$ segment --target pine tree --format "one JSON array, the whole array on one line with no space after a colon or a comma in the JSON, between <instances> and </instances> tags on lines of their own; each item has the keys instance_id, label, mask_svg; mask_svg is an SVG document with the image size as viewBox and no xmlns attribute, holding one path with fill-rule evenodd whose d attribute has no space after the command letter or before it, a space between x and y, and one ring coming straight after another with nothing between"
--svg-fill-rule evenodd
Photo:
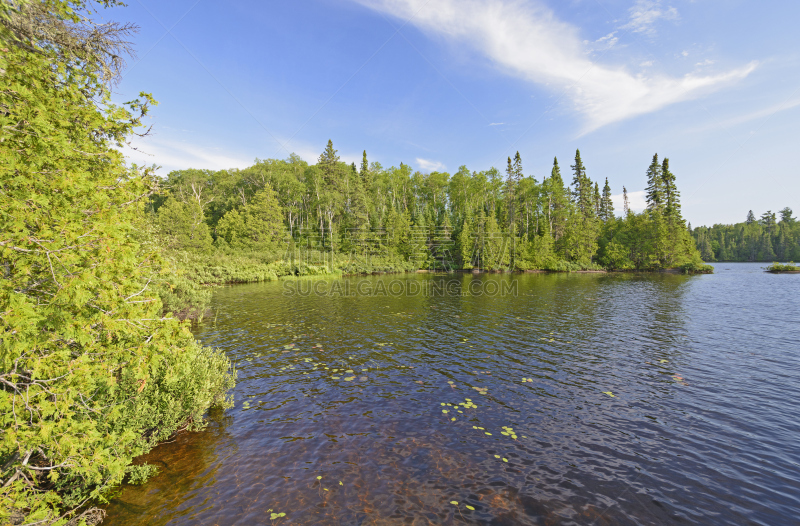
<instances>
[{"instance_id":1,"label":"pine tree","mask_svg":"<svg viewBox=\"0 0 800 526\"><path fill-rule=\"evenodd\" d=\"M576 149L575 164L571 166L574 174L572 184L574 188L573 191L574 200L584 217L591 217L593 208L593 199L591 182L586 174L585 166L583 165L579 150Z\"/></svg>"},{"instance_id":2,"label":"pine tree","mask_svg":"<svg viewBox=\"0 0 800 526\"><path fill-rule=\"evenodd\" d=\"M506 218L508 230L511 231L515 221L514 206L516 187L516 181L514 165L512 163L511 157L507 157L506 182Z\"/></svg>"},{"instance_id":3,"label":"pine tree","mask_svg":"<svg viewBox=\"0 0 800 526\"><path fill-rule=\"evenodd\" d=\"M593 198L595 209L595 214L599 217L601 217L601 196L599 188L599 184L595 181L594 189Z\"/></svg>"},{"instance_id":4,"label":"pine tree","mask_svg":"<svg viewBox=\"0 0 800 526\"><path fill-rule=\"evenodd\" d=\"M747 225L751 225L755 223L756 219L754 214L752 210L750 210L747 215L746 222Z\"/></svg>"},{"instance_id":5,"label":"pine tree","mask_svg":"<svg viewBox=\"0 0 800 526\"><path fill-rule=\"evenodd\" d=\"M565 235L569 204L569 191L564 184L557 158L554 158L553 166L550 178L543 181L544 193L548 202L544 205L547 217L548 226L548 230L556 243Z\"/></svg>"},{"instance_id":6,"label":"pine tree","mask_svg":"<svg viewBox=\"0 0 800 526\"><path fill-rule=\"evenodd\" d=\"M623 186L623 213L626 217L631 213L629 200L626 187Z\"/></svg>"},{"instance_id":7,"label":"pine tree","mask_svg":"<svg viewBox=\"0 0 800 526\"><path fill-rule=\"evenodd\" d=\"M661 173L663 184L665 207L664 206L665 214L672 226L682 221L680 198L680 193L677 188L675 175L669 170L669 158L664 158L662 165Z\"/></svg>"},{"instance_id":8,"label":"pine tree","mask_svg":"<svg viewBox=\"0 0 800 526\"><path fill-rule=\"evenodd\" d=\"M648 183L647 181L646 196L648 209L653 210L661 210L664 204L664 196L665 192L661 166L658 161L658 154L655 154L651 164L648 169L647 173Z\"/></svg>"},{"instance_id":9,"label":"pine tree","mask_svg":"<svg viewBox=\"0 0 800 526\"><path fill-rule=\"evenodd\" d=\"M332 178L336 169L336 165L340 160L338 153L333 147L332 140L329 140L325 149L318 159L318 164L325 174L327 178Z\"/></svg>"},{"instance_id":10,"label":"pine tree","mask_svg":"<svg viewBox=\"0 0 800 526\"><path fill-rule=\"evenodd\" d=\"M796 218L793 217L793 211L790 207L786 207L779 212L781 216L781 222L789 225L793 225L796 221Z\"/></svg>"},{"instance_id":11,"label":"pine tree","mask_svg":"<svg viewBox=\"0 0 800 526\"><path fill-rule=\"evenodd\" d=\"M370 168L368 161L367 154L366 150L364 150L359 174L361 178L365 190L368 194L371 190L373 181L372 180L372 176Z\"/></svg>"},{"instance_id":12,"label":"pine tree","mask_svg":"<svg viewBox=\"0 0 800 526\"><path fill-rule=\"evenodd\" d=\"M515 155L511 175L513 182L512 188L513 192L510 198L509 232L514 235L521 230L516 227L520 217L519 211L521 196L520 191L521 181L523 177L523 171L521 157L518 150Z\"/></svg>"},{"instance_id":13,"label":"pine tree","mask_svg":"<svg viewBox=\"0 0 800 526\"><path fill-rule=\"evenodd\" d=\"M568 230L569 243L568 254L571 259L583 265L590 264L598 248L599 223L596 212L595 203L595 196L592 182L586 174L586 170L581 160L580 151L576 149L575 164L571 167L574 173L573 182L574 189L573 194L577 208L577 213Z\"/></svg>"},{"instance_id":14,"label":"pine tree","mask_svg":"<svg viewBox=\"0 0 800 526\"><path fill-rule=\"evenodd\" d=\"M611 220L615 218L613 201L612 199L610 186L607 178L606 178L604 187L602 192L601 205L601 219L606 223Z\"/></svg>"}]
</instances>

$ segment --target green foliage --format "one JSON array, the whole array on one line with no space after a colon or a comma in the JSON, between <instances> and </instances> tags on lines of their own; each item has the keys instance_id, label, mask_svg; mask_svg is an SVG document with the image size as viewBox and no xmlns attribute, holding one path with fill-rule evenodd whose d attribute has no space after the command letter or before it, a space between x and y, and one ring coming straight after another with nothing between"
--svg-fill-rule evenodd
<instances>
[{"instance_id":1,"label":"green foliage","mask_svg":"<svg viewBox=\"0 0 800 526\"><path fill-rule=\"evenodd\" d=\"M782 264L778 262L774 262L774 263L766 268L767 271L772 272L800 272L800 266L795 265L794 262L790 262L787 264Z\"/></svg>"},{"instance_id":2,"label":"green foliage","mask_svg":"<svg viewBox=\"0 0 800 526\"><path fill-rule=\"evenodd\" d=\"M275 192L271 187L267 185L253 196L252 200L240 210L234 209L224 215L217 226L218 235L232 248L263 250L275 250L281 245L285 237L285 230L283 222L283 213Z\"/></svg>"},{"instance_id":3,"label":"green foliage","mask_svg":"<svg viewBox=\"0 0 800 526\"><path fill-rule=\"evenodd\" d=\"M472 173L464 165L454 174L413 172L407 165L385 169L378 163L369 164L364 151L360 172L341 162L330 140L316 165L310 167L293 155L289 159L258 161L254 166L240 171L185 170L169 174L166 186L168 195L151 199L151 210L156 210L155 222L161 224L163 215L174 215L168 207L172 199L185 203L183 210L205 210L205 220L214 236L213 257L209 252L201 264L193 257L190 280L200 283L255 281L302 274L308 269L291 265L287 269L274 269L268 265L294 260L286 255L300 250L318 250L328 270L344 272L394 271L423 268L440 269L595 269L600 265L619 270L654 270L679 267L694 259L696 250L680 214L680 195L667 158L660 165L655 155L647 175L660 203L637 215L626 210L625 218L615 217L608 179L602 188L588 177L580 152L576 151L571 188L564 183L556 158L550 175L540 183L523 173L521 156L509 157L505 183L496 169ZM171 245L196 256L204 254L207 244L195 249L185 242ZM173 309L181 305L164 288L164 301Z\"/></svg>"},{"instance_id":4,"label":"green foliage","mask_svg":"<svg viewBox=\"0 0 800 526\"><path fill-rule=\"evenodd\" d=\"M777 220L776 214L768 210L758 221L752 211L748 213L746 221L732 225L717 224L711 227L697 227L692 232L696 246L706 261L723 261L762 262L800 260L800 224L792 217L793 211L787 207L780 212L781 220Z\"/></svg>"},{"instance_id":5,"label":"green foliage","mask_svg":"<svg viewBox=\"0 0 800 526\"><path fill-rule=\"evenodd\" d=\"M170 196L158 210L158 225L160 232L166 241L168 247L178 250L188 250L199 253L210 252L213 241L201 207L195 202L182 202Z\"/></svg>"},{"instance_id":6,"label":"green foliage","mask_svg":"<svg viewBox=\"0 0 800 526\"><path fill-rule=\"evenodd\" d=\"M109 104L109 91L91 67L73 68L75 56L63 54L64 49L10 45L0 57L3 84L0 88L0 269L0 430L0 522L8 522L11 514L24 515L27 522L65 523L77 507L100 500L110 487L122 481L134 459L178 430L202 428L204 411L213 404L227 404L226 393L234 384L229 361L222 353L199 346L186 327L174 318L161 318L162 304L149 288L164 267L157 252L139 242L146 201L154 182L146 171L127 169L117 148L134 131L153 100L148 94L128 104L129 110ZM54 14L69 18L78 4L47 2Z\"/></svg>"}]
</instances>

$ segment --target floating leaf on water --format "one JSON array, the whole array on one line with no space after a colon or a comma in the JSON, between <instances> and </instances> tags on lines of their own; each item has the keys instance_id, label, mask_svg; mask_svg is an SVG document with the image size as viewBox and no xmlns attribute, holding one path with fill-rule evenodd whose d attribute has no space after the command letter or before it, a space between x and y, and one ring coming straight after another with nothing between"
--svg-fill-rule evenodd
<instances>
[{"instance_id":1,"label":"floating leaf on water","mask_svg":"<svg viewBox=\"0 0 800 526\"><path fill-rule=\"evenodd\" d=\"M502 458L498 455L494 455L495 458L499 459Z\"/></svg>"},{"instance_id":2,"label":"floating leaf on water","mask_svg":"<svg viewBox=\"0 0 800 526\"><path fill-rule=\"evenodd\" d=\"M344 372L348 373L353 373L354 371L350 369L349 369Z\"/></svg>"},{"instance_id":3,"label":"floating leaf on water","mask_svg":"<svg viewBox=\"0 0 800 526\"><path fill-rule=\"evenodd\" d=\"M488 432L485 432L486 435L492 436L492 434Z\"/></svg>"},{"instance_id":4,"label":"floating leaf on water","mask_svg":"<svg viewBox=\"0 0 800 526\"><path fill-rule=\"evenodd\" d=\"M611 397L616 397L613 393L609 391L610 392L603 392L603 394L606 394L610 396Z\"/></svg>"},{"instance_id":5,"label":"floating leaf on water","mask_svg":"<svg viewBox=\"0 0 800 526\"><path fill-rule=\"evenodd\" d=\"M506 458L502 458L503 461L507 463L508 463L508 459Z\"/></svg>"},{"instance_id":6,"label":"floating leaf on water","mask_svg":"<svg viewBox=\"0 0 800 526\"><path fill-rule=\"evenodd\" d=\"M456 421L456 418L454 417L450 419L453 421Z\"/></svg>"},{"instance_id":7,"label":"floating leaf on water","mask_svg":"<svg viewBox=\"0 0 800 526\"><path fill-rule=\"evenodd\" d=\"M457 505L459 504L458 501L450 501L450 504L458 506Z\"/></svg>"},{"instance_id":8,"label":"floating leaf on water","mask_svg":"<svg viewBox=\"0 0 800 526\"><path fill-rule=\"evenodd\" d=\"M317 480L321 480L322 478L322 476L317 476Z\"/></svg>"},{"instance_id":9,"label":"floating leaf on water","mask_svg":"<svg viewBox=\"0 0 800 526\"><path fill-rule=\"evenodd\" d=\"M442 413L446 414L450 411L447 410L442 410Z\"/></svg>"},{"instance_id":10,"label":"floating leaf on water","mask_svg":"<svg viewBox=\"0 0 800 526\"><path fill-rule=\"evenodd\" d=\"M469 505L465 505L465 507L469 510L474 511L475 509L475 508Z\"/></svg>"},{"instance_id":11,"label":"floating leaf on water","mask_svg":"<svg viewBox=\"0 0 800 526\"><path fill-rule=\"evenodd\" d=\"M343 486L343 485L342 481L339 481L339 485L342 486Z\"/></svg>"},{"instance_id":12,"label":"floating leaf on water","mask_svg":"<svg viewBox=\"0 0 800 526\"><path fill-rule=\"evenodd\" d=\"M658 361L661 363L668 363L669 361L670 360L663 359Z\"/></svg>"},{"instance_id":13,"label":"floating leaf on water","mask_svg":"<svg viewBox=\"0 0 800 526\"><path fill-rule=\"evenodd\" d=\"M353 376L349 377L344 378L344 380L349 382L354 380L356 378Z\"/></svg>"},{"instance_id":14,"label":"floating leaf on water","mask_svg":"<svg viewBox=\"0 0 800 526\"><path fill-rule=\"evenodd\" d=\"M337 376L333 376L332 375L331 379L337 380L341 378Z\"/></svg>"}]
</instances>

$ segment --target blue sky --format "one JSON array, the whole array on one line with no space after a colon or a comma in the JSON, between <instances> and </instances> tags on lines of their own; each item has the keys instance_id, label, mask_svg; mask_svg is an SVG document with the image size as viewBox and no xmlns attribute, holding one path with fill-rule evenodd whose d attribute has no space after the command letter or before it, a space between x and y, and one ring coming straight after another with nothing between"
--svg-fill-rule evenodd
<instances>
[{"instance_id":1,"label":"blue sky","mask_svg":"<svg viewBox=\"0 0 800 526\"><path fill-rule=\"evenodd\" d=\"M279 1L130 0L127 7L103 11L104 18L135 23L141 28L133 40L137 51L115 92L117 101L131 100L141 91L150 91L161 104L152 110L153 135L134 144L144 153L128 151L131 162L161 164L163 174L179 168L244 168L256 158L286 158L292 151L313 163L330 138L345 160L360 160L362 150L386 167L404 162L421 171L504 168L506 157L519 150L526 173L542 180L557 155L564 172L579 147L590 177L601 182L607 177L617 195L625 187L641 207L646 169L654 152L669 157L683 195L684 216L695 225L743 221L749 208L758 213L790 206L800 215L800 175L795 157L800 137L800 36L795 26L800 17L800 2L725 0L321 0Z\"/></svg>"}]
</instances>

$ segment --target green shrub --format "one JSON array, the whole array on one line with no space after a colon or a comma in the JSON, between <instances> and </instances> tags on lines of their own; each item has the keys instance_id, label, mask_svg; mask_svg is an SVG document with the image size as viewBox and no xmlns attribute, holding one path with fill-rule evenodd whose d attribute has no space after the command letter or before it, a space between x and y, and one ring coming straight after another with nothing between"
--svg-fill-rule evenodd
<instances>
[{"instance_id":1,"label":"green shrub","mask_svg":"<svg viewBox=\"0 0 800 526\"><path fill-rule=\"evenodd\" d=\"M765 270L772 272L795 272L800 271L800 266L794 265L794 262L790 262L787 264L782 264L778 262L774 262L772 265L768 266Z\"/></svg>"},{"instance_id":2,"label":"green shrub","mask_svg":"<svg viewBox=\"0 0 800 526\"><path fill-rule=\"evenodd\" d=\"M70 69L70 62L48 48L35 51L12 45L0 58L0 131L0 346L0 523L20 520L63 525L79 507L103 500L103 494L129 474L140 480L146 473L131 467L132 460L178 430L202 428L204 412L212 405L226 405L234 377L229 361L221 352L199 346L185 325L174 318L162 318L162 304L149 287L163 278L157 273L165 267L158 254L136 240L151 182L148 172L127 169L117 148L138 124L152 98L130 103L135 113L109 104L109 92L83 60L81 70ZM48 3L59 15L78 23L65 3Z\"/></svg>"}]
</instances>

